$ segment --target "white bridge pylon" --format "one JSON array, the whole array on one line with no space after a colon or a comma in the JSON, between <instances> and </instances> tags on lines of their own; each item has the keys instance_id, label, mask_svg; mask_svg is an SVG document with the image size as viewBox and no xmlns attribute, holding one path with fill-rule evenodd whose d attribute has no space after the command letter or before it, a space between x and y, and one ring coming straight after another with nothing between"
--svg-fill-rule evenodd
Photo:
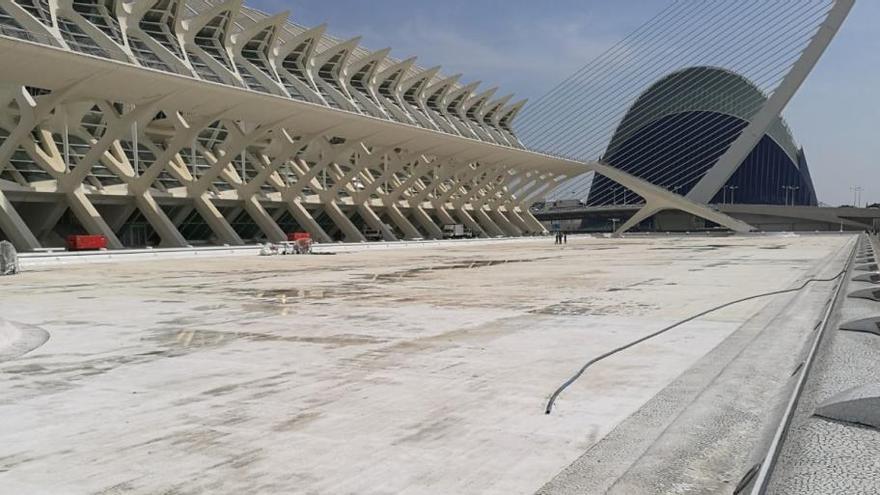
<instances>
[{"instance_id":1,"label":"white bridge pylon","mask_svg":"<svg viewBox=\"0 0 880 495\"><path fill-rule=\"evenodd\" d=\"M620 234L665 208L683 210L739 231L742 226L714 214L695 205L708 205L742 166L765 136L775 140L791 135L781 114L829 46L853 8L856 0L745 0L734 2L705 2L701 0L674 1L616 45L584 65L522 112L516 127L518 137L531 149L589 164L588 168L644 198L644 207L618 229ZM583 199L590 205L605 205L618 189L602 179L594 191L592 174L583 174L563 182L543 199ZM755 192L767 186L767 177L742 174L736 187ZM636 189L630 188L634 175L676 192L665 194L642 184ZM721 113L743 125L720 127L714 118ZM799 150L790 137L793 161ZM758 167L771 167L765 160ZM687 197L681 201L679 191Z\"/></svg>"}]
</instances>

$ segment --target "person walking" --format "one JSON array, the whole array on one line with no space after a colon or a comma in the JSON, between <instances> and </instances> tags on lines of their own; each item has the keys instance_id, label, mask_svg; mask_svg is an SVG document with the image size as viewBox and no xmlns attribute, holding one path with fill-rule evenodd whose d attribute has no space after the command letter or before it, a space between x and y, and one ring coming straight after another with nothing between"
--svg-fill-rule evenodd
<instances>
[{"instance_id":1,"label":"person walking","mask_svg":"<svg viewBox=\"0 0 880 495\"><path fill-rule=\"evenodd\" d=\"M567 244L567 232L566 232L562 234L563 243L566 244Z\"/></svg>"}]
</instances>

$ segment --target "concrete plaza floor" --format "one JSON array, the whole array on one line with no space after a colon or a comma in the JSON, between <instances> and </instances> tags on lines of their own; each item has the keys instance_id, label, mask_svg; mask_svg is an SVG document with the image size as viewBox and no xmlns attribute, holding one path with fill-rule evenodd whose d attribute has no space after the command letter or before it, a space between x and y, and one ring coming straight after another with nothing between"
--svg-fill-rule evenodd
<instances>
[{"instance_id":1,"label":"concrete plaza floor","mask_svg":"<svg viewBox=\"0 0 880 495\"><path fill-rule=\"evenodd\" d=\"M562 395L552 416L542 410L550 393L591 357L725 301L789 286L813 273L846 246L850 236L798 236L571 238L564 248L548 239L353 252L319 256L235 257L122 262L43 269L0 280L0 493L99 493L531 493L540 488L768 304L768 300L749 301L700 319L601 363Z\"/></svg>"}]
</instances>

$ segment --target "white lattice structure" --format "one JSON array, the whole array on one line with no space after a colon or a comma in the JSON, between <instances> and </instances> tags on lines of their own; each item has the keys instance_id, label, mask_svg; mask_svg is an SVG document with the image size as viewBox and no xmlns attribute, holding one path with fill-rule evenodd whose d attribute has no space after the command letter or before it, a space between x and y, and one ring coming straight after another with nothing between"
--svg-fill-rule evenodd
<instances>
[{"instance_id":1,"label":"white lattice structure","mask_svg":"<svg viewBox=\"0 0 880 495\"><path fill-rule=\"evenodd\" d=\"M237 245L253 240L281 241L290 230L308 230L318 241L364 241L363 230L379 231L385 240L441 237L443 224L462 223L479 236L544 234L544 228L527 210L530 203L565 180L594 169L658 204L667 204L742 231L749 227L701 205L597 163L582 163L525 151L511 130L511 122L524 104L488 91L415 65L414 61L388 58L388 49L372 52L358 46L358 39L338 40L325 34L324 26L308 29L289 23L287 13L271 16L246 8L236 1L174 0L0 0L0 235L24 251L59 245L67 233L103 234L112 248L149 245L176 247L202 242Z\"/></svg>"},{"instance_id":2,"label":"white lattice structure","mask_svg":"<svg viewBox=\"0 0 880 495\"><path fill-rule=\"evenodd\" d=\"M25 250L58 243L65 230L105 234L111 247L158 241L165 246L181 246L200 239L239 245L247 238L281 240L290 228L309 230L318 240L363 240L362 227L379 230L385 239L439 237L442 223L464 223L478 235L520 235L544 230L520 205L509 186L518 171L392 146L374 145L366 136L299 128L296 116L274 121L236 119L221 99L190 113L162 97L141 101L135 94L119 99L83 98L91 78L57 91L7 82L2 89L3 111L0 122L2 190L26 204L16 214L22 221L5 221L4 233ZM389 59L387 50L372 52L360 47L357 39L342 41L325 35L323 26L309 30L288 22L287 12L271 17L235 2L187 1L0 1L2 35L137 67L181 75L195 80L249 90L506 146L520 147L509 126L521 106L508 96L493 100L494 89L478 93L477 84L463 85L435 69L421 70L412 60Z\"/></svg>"}]
</instances>

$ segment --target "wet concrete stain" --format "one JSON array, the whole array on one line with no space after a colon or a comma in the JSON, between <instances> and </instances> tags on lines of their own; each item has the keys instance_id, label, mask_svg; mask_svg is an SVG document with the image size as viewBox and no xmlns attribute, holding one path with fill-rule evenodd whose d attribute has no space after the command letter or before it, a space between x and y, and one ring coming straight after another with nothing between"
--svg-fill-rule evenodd
<instances>
[{"instance_id":1,"label":"wet concrete stain","mask_svg":"<svg viewBox=\"0 0 880 495\"><path fill-rule=\"evenodd\" d=\"M272 429L277 432L285 432L301 430L322 416L319 412L307 412L298 414L286 420L276 424Z\"/></svg>"},{"instance_id":2,"label":"wet concrete stain","mask_svg":"<svg viewBox=\"0 0 880 495\"><path fill-rule=\"evenodd\" d=\"M232 331L223 331L204 329L182 329L177 331L159 330L154 336L147 339L154 342L163 347L173 349L196 349L226 345L235 342L281 342L314 344L334 348L385 343L387 340L366 335L350 334L345 333L325 336L281 335L254 332Z\"/></svg>"},{"instance_id":3,"label":"wet concrete stain","mask_svg":"<svg viewBox=\"0 0 880 495\"><path fill-rule=\"evenodd\" d=\"M95 493L95 495L120 495L130 493L135 490L137 485L132 482L135 480L128 480L130 481L121 482L111 486L105 488Z\"/></svg>"},{"instance_id":4,"label":"wet concrete stain","mask_svg":"<svg viewBox=\"0 0 880 495\"><path fill-rule=\"evenodd\" d=\"M15 454L0 457L0 473L6 472L29 462L40 459L36 457L30 457L23 453L19 453Z\"/></svg>"},{"instance_id":5,"label":"wet concrete stain","mask_svg":"<svg viewBox=\"0 0 880 495\"><path fill-rule=\"evenodd\" d=\"M435 421L415 425L409 429L411 433L393 442L394 446L407 443L416 443L423 444L427 442L438 440L449 434L449 431L461 422L454 414L449 414Z\"/></svg>"},{"instance_id":6,"label":"wet concrete stain","mask_svg":"<svg viewBox=\"0 0 880 495\"><path fill-rule=\"evenodd\" d=\"M538 262L543 260L552 259L552 257L536 257L525 259L501 259L469 260L457 261L453 263L441 265L435 265L424 267L411 268L404 270L387 273L367 275L361 277L373 282L377 281L390 282L394 282L418 277L427 273L452 270L476 269L512 264Z\"/></svg>"},{"instance_id":7,"label":"wet concrete stain","mask_svg":"<svg viewBox=\"0 0 880 495\"><path fill-rule=\"evenodd\" d=\"M568 316L592 316L611 315L625 313L631 315L638 316L650 313L658 308L658 306L649 304L628 301L611 303L605 302L597 298L582 298L568 300L529 311L528 313L539 315Z\"/></svg>"}]
</instances>

